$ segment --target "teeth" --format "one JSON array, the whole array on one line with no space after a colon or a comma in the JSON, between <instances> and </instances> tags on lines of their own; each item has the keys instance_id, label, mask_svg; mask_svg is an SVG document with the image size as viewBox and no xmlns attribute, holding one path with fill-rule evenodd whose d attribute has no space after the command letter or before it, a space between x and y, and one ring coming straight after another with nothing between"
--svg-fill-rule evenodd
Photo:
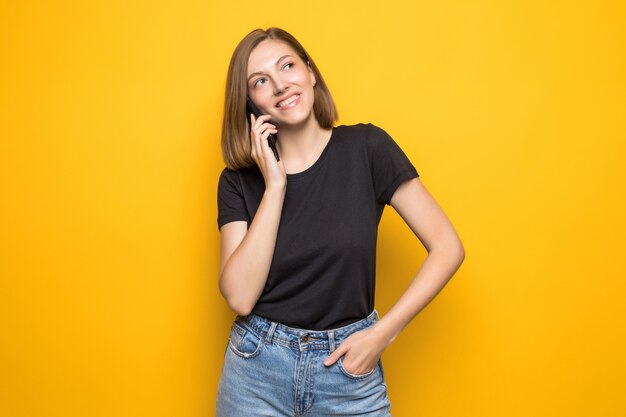
<instances>
[{"instance_id":1,"label":"teeth","mask_svg":"<svg viewBox=\"0 0 626 417\"><path fill-rule=\"evenodd\" d=\"M286 106L290 104L294 101L299 97L299 94L297 94L292 96L287 99L282 101L277 104L277 107L282 107Z\"/></svg>"}]
</instances>

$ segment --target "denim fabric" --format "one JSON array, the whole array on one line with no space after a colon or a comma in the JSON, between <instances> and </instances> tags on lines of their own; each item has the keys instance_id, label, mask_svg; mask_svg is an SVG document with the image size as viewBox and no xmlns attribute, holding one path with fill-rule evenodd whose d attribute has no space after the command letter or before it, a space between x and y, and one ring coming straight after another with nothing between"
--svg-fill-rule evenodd
<instances>
[{"instance_id":1,"label":"denim fabric","mask_svg":"<svg viewBox=\"0 0 626 417\"><path fill-rule=\"evenodd\" d=\"M353 416L390 417L390 406L381 360L371 372L360 375L351 374L342 365L343 356L332 366L325 366L322 361L352 333L372 326L379 319L376 309L367 318L340 328L322 331L293 328L253 314L245 317L237 316L233 322L226 350L217 394L216 413L218 417L279 416L300 417Z\"/></svg>"}]
</instances>

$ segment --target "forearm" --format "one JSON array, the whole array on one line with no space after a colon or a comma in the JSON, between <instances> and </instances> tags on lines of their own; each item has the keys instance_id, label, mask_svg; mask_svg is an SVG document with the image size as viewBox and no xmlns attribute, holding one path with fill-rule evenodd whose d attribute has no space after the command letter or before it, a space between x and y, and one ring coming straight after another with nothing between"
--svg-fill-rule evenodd
<instances>
[{"instance_id":1,"label":"forearm","mask_svg":"<svg viewBox=\"0 0 626 417\"><path fill-rule=\"evenodd\" d=\"M430 302L444 287L458 269L464 258L464 250L461 243L457 241L432 249L418 271L411 283L402 295L392 307L374 326L376 332L386 347L395 339L409 322L422 310L427 306Z\"/></svg>"},{"instance_id":2,"label":"forearm","mask_svg":"<svg viewBox=\"0 0 626 417\"><path fill-rule=\"evenodd\" d=\"M266 190L257 211L243 240L227 261L220 276L220 290L227 301L232 310L241 315L247 315L253 308L261 294L266 282L274 252L285 194L285 188Z\"/></svg>"}]
</instances>

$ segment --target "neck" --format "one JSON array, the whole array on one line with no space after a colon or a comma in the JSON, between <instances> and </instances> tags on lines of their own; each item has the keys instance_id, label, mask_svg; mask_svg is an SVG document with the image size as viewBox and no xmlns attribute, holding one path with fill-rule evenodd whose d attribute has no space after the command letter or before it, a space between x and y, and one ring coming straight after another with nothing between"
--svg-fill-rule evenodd
<instances>
[{"instance_id":1,"label":"neck","mask_svg":"<svg viewBox=\"0 0 626 417\"><path fill-rule=\"evenodd\" d=\"M304 170L314 163L324 147L330 135L331 129L322 129L313 115L306 121L297 126L278 126L278 137L277 146L280 157L288 173L296 172L300 172Z\"/></svg>"}]
</instances>

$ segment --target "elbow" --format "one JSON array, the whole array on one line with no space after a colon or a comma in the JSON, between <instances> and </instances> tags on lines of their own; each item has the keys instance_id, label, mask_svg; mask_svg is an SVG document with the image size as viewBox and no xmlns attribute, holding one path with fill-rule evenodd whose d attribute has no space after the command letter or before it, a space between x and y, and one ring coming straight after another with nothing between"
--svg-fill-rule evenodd
<instances>
[{"instance_id":1,"label":"elbow","mask_svg":"<svg viewBox=\"0 0 626 417\"><path fill-rule=\"evenodd\" d=\"M448 246L448 252L450 255L457 268L462 264L465 258L465 250L463 245L458 236L452 240Z\"/></svg>"},{"instance_id":2,"label":"elbow","mask_svg":"<svg viewBox=\"0 0 626 417\"><path fill-rule=\"evenodd\" d=\"M457 237L457 241L455 245L455 249L454 251L456 255L458 262L459 265L461 265L465 258L465 249L461 241Z\"/></svg>"},{"instance_id":3,"label":"elbow","mask_svg":"<svg viewBox=\"0 0 626 417\"><path fill-rule=\"evenodd\" d=\"M249 304L231 302L233 301L229 300L228 301L228 305L231 310L236 314L242 316L247 316L252 312L253 306Z\"/></svg>"},{"instance_id":4,"label":"elbow","mask_svg":"<svg viewBox=\"0 0 626 417\"><path fill-rule=\"evenodd\" d=\"M432 252L440 254L446 258L447 258L447 261L455 270L458 269L463 262L465 258L465 250L463 245L458 237L443 242L433 248L429 253Z\"/></svg>"},{"instance_id":5,"label":"elbow","mask_svg":"<svg viewBox=\"0 0 626 417\"><path fill-rule=\"evenodd\" d=\"M223 297L226 301L229 308L236 314L241 316L245 316L249 315L252 311L254 304L245 299L241 294L237 295L240 291L229 291L225 288L223 284L223 280L220 279L219 289Z\"/></svg>"},{"instance_id":6,"label":"elbow","mask_svg":"<svg viewBox=\"0 0 626 417\"><path fill-rule=\"evenodd\" d=\"M459 244L458 258L457 259L458 265L457 269L462 264L465 258L465 250L462 244Z\"/></svg>"}]
</instances>

